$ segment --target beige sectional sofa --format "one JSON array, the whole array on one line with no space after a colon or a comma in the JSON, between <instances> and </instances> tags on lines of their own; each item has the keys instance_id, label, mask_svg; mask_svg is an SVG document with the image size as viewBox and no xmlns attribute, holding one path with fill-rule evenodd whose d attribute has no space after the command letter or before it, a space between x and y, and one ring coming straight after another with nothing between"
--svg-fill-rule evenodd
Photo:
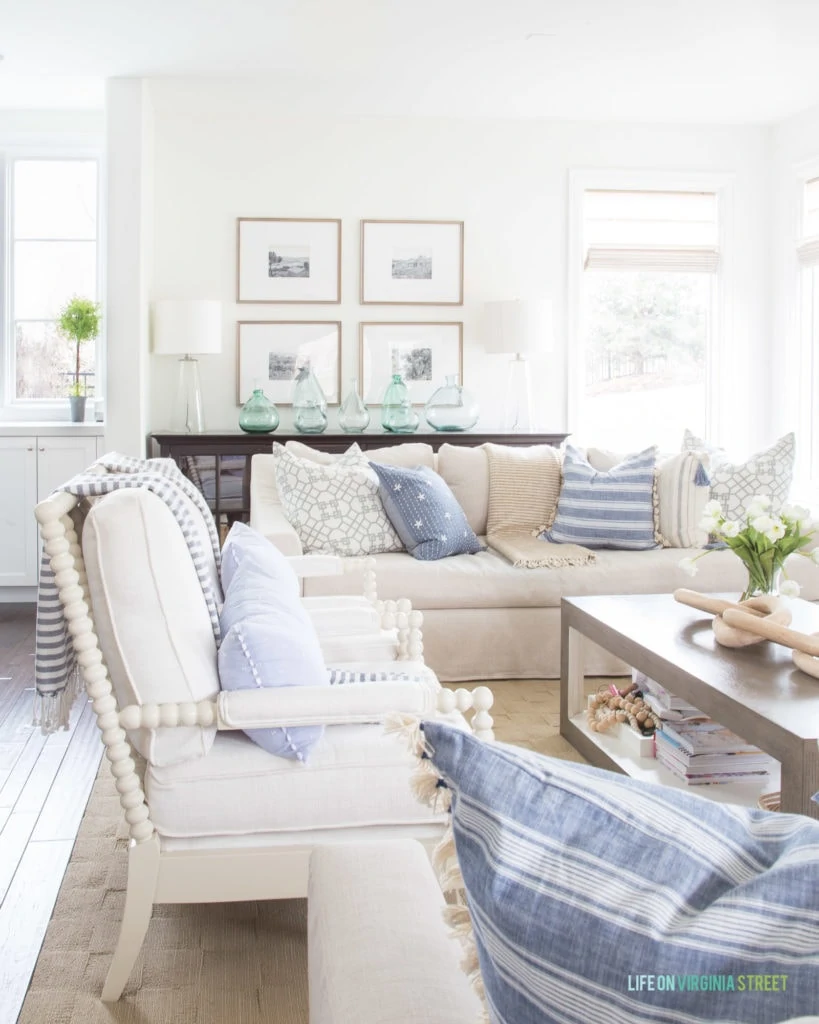
<instances>
[{"instance_id":1,"label":"beige sectional sofa","mask_svg":"<svg viewBox=\"0 0 819 1024\"><path fill-rule=\"evenodd\" d=\"M659 548L647 551L600 550L594 565L534 569L516 568L493 550L432 561L418 561L406 552L375 555L380 599L408 598L424 615L425 659L443 681L487 680L511 678L558 678L560 670L560 600L567 596L664 593L688 585L705 592L742 592L746 573L738 558L729 550L715 551L698 561L699 573L693 582L679 569L680 558L698 551L675 548ZM485 536L489 502L489 469L484 449L444 444L436 454L428 444L409 442L367 453L371 461L404 466L427 465L441 474L457 497L473 529L481 537ZM301 554L300 540L283 514L276 488L273 455L254 455L251 474L251 524L287 554ZM794 558L788 572L801 584L803 598L819 601L819 569L807 560ZM346 593L359 584L354 574L305 580L306 596ZM586 672L604 675L624 672L624 664L598 648L589 647ZM296 454L324 462L335 457L289 441Z\"/></svg>"}]
</instances>

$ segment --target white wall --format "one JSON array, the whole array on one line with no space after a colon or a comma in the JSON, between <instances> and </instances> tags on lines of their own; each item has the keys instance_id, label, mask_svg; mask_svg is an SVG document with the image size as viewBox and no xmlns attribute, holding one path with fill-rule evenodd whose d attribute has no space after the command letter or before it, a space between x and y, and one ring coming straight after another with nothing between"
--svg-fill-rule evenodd
<instances>
[{"instance_id":1,"label":"white wall","mask_svg":"<svg viewBox=\"0 0 819 1024\"><path fill-rule=\"evenodd\" d=\"M105 448L137 456L143 454L148 430L149 374L149 313L154 242L153 238L154 210L153 183L154 164L152 110L146 86L140 78L109 79L106 90L107 136L107 169L106 188L108 268L104 309L107 317L106 400Z\"/></svg>"},{"instance_id":2,"label":"white wall","mask_svg":"<svg viewBox=\"0 0 819 1024\"><path fill-rule=\"evenodd\" d=\"M376 119L287 117L277 111L286 104L261 95L252 86L222 102L215 87L165 81L150 83L156 122L153 298L220 298L224 303L224 353L200 359L209 428L236 428L235 322L239 319L342 319L344 380L357 372L359 320L463 319L465 326L464 383L478 394L487 430L500 425L507 357L485 355L477 333L480 306L488 299L543 293L554 300L557 352L532 364L539 427L561 429L565 423L567 232L567 172L574 167L613 167L735 172L736 335L757 366L763 360L769 331L768 274L768 130L758 126L666 126L495 120ZM235 305L235 219L239 216L341 217L343 222L342 303L338 306ZM360 218L465 220L465 302L463 307L362 307L357 304ZM176 360L151 356L149 428L167 426L175 386ZM767 383L763 373L748 382L748 402L767 416Z\"/></svg>"}]
</instances>

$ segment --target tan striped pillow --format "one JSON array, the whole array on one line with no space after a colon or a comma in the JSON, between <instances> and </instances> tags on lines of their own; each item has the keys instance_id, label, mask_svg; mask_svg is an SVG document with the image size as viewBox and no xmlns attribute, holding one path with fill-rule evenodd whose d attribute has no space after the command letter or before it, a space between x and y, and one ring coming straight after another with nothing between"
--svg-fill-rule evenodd
<instances>
[{"instance_id":1,"label":"tan striped pillow","mask_svg":"<svg viewBox=\"0 0 819 1024\"><path fill-rule=\"evenodd\" d=\"M489 467L489 503L487 521L487 535L500 532L513 533L531 533L550 526L554 520L561 483L561 464L559 451L550 445L539 445L527 447L514 447L489 443L485 446Z\"/></svg>"}]
</instances>

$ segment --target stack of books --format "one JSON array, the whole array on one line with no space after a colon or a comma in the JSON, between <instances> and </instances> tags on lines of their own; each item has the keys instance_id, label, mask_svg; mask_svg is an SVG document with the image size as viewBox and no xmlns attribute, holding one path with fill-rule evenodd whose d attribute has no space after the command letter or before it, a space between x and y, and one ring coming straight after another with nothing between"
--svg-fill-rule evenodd
<instances>
[{"instance_id":1,"label":"stack of books","mask_svg":"<svg viewBox=\"0 0 819 1024\"><path fill-rule=\"evenodd\" d=\"M655 734L656 757L666 767L689 785L704 785L739 782L759 783L770 773L775 763L770 756L712 720L705 721L673 722L664 721L662 730Z\"/></svg>"}]
</instances>

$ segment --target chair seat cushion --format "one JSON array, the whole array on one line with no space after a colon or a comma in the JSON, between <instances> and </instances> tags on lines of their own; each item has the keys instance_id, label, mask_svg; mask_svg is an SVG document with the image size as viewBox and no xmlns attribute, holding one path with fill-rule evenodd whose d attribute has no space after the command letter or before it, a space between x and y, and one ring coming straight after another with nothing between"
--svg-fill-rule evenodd
<instances>
[{"instance_id":1,"label":"chair seat cushion","mask_svg":"<svg viewBox=\"0 0 819 1024\"><path fill-rule=\"evenodd\" d=\"M145 782L152 820L161 836L184 838L204 836L256 834L379 825L395 825L444 820L417 802L409 785L413 761L402 737L386 734L382 725L328 726L306 765L270 755L240 732L219 732L208 757L165 768L148 767ZM465 728L463 717L455 715L441 720Z\"/></svg>"}]
</instances>

